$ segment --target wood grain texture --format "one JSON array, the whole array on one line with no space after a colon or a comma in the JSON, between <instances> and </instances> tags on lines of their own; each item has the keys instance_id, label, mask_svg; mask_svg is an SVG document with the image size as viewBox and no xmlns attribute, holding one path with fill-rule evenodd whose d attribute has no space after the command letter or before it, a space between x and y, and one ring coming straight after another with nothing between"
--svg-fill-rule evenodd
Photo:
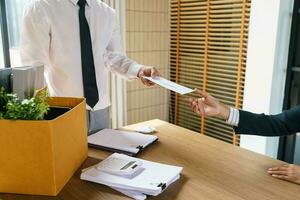
<instances>
[{"instance_id":1,"label":"wood grain texture","mask_svg":"<svg viewBox=\"0 0 300 200\"><path fill-rule=\"evenodd\" d=\"M283 164L283 162L261 155L240 148L179 127L159 120L154 120L143 123L153 126L158 130L159 142L151 146L138 156L152 161L175 165L184 167L180 180L173 184L162 194L157 197L149 197L149 199L170 200L266 200L293 200L300 199L300 186L292 183L275 179L270 176L266 173L267 168L276 165ZM57 197L28 196L4 194L0 195L0 199L5 200L80 200L92 200L97 199L110 200L129 199L117 192L107 187L100 185L79 180L80 171L78 171ZM90 159L85 163L83 167L89 166L107 157L112 153L90 149L89 156L93 157L98 159ZM136 125L125 127L126 130L132 130Z\"/></svg>"}]
</instances>

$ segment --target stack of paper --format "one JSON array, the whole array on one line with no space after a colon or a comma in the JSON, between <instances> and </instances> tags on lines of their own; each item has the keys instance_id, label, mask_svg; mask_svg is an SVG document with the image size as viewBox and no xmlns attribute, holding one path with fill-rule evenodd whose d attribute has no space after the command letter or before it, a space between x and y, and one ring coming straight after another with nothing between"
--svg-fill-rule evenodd
<instances>
[{"instance_id":1,"label":"stack of paper","mask_svg":"<svg viewBox=\"0 0 300 200\"><path fill-rule=\"evenodd\" d=\"M30 98L34 96L34 91L42 88L45 86L44 79L44 66L40 65L42 66L32 66L22 67L12 68L12 87L13 93L14 93L18 94L18 98L22 99L26 98Z\"/></svg>"},{"instance_id":2,"label":"stack of paper","mask_svg":"<svg viewBox=\"0 0 300 200\"><path fill-rule=\"evenodd\" d=\"M123 153L131 156L136 155L148 146L158 140L158 137L154 135L147 135L135 132L123 131L109 129L105 129L103 130L98 132L88 137L88 142L89 146L114 152Z\"/></svg>"},{"instance_id":3,"label":"stack of paper","mask_svg":"<svg viewBox=\"0 0 300 200\"><path fill-rule=\"evenodd\" d=\"M129 176L116 175L101 171L97 167L97 165L91 167L84 170L81 175L81 179L84 180L106 185L113 188L118 191L132 198L137 199L146 199L147 195L157 196L165 190L171 184L180 178L180 174L182 170L182 167L172 166L148 161L131 157L121 154L115 153L109 157L124 159L129 159L139 161L143 163L139 170L135 173Z\"/></svg>"}]
</instances>

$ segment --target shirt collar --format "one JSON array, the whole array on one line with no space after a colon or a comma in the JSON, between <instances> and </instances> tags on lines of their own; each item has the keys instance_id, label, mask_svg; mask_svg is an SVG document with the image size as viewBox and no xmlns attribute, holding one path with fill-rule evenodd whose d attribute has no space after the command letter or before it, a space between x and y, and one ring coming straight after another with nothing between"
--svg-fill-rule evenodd
<instances>
[{"instance_id":1,"label":"shirt collar","mask_svg":"<svg viewBox=\"0 0 300 200\"><path fill-rule=\"evenodd\" d=\"M76 6L79 0L69 0ZM86 0L88 6L92 5L91 4L91 0Z\"/></svg>"}]
</instances>

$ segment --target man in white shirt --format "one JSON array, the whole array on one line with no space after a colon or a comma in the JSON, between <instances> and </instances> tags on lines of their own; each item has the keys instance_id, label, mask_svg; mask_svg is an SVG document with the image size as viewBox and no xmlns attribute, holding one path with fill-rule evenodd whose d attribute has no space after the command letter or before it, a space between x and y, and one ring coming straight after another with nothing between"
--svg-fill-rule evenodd
<instances>
[{"instance_id":1,"label":"man in white shirt","mask_svg":"<svg viewBox=\"0 0 300 200\"><path fill-rule=\"evenodd\" d=\"M158 76L158 71L153 67L149 67L143 66L128 58L123 52L120 37L116 23L116 14L114 10L99 0L34 0L25 8L23 26L21 37L21 54L22 64L27 65L44 64L45 68L45 79L51 96L61 96L80 97L85 96L87 101L87 113L89 133L93 133L108 126L110 100L109 95L109 70L130 79L140 78L143 84L150 86L154 84L142 77L145 76Z\"/></svg>"}]
</instances>

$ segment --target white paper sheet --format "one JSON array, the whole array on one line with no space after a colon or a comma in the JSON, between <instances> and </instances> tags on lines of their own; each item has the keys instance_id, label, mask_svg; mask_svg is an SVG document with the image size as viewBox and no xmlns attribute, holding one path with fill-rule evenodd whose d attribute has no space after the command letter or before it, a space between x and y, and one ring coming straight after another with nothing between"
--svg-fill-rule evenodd
<instances>
[{"instance_id":1,"label":"white paper sheet","mask_svg":"<svg viewBox=\"0 0 300 200\"><path fill-rule=\"evenodd\" d=\"M180 94L183 95L190 93L196 91L192 89L186 87L173 82L161 77L154 77L156 78L149 77L145 77L144 75L144 78L149 80L155 83L160 86L175 92Z\"/></svg>"}]
</instances>

